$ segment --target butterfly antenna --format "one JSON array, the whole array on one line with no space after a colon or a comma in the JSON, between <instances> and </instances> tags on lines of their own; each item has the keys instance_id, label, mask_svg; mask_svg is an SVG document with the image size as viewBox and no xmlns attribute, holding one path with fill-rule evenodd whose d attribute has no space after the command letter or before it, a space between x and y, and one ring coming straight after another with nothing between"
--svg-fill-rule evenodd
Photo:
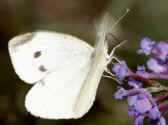
<instances>
[{"instance_id":1,"label":"butterfly antenna","mask_svg":"<svg viewBox=\"0 0 168 125\"><path fill-rule=\"evenodd\" d=\"M127 15L130 11L130 9L127 9L125 13L112 25L112 29L115 28L116 25Z\"/></svg>"},{"instance_id":2,"label":"butterfly antenna","mask_svg":"<svg viewBox=\"0 0 168 125\"><path fill-rule=\"evenodd\" d=\"M116 46L114 47L109 55L109 59L108 63L111 62L112 59L114 59L118 62L120 61L115 57L113 55L116 49L125 43L127 40L125 40L121 42ZM127 15L130 11L130 9L127 9L125 13L112 25L112 29L115 28L116 25ZM112 38L116 38L114 39L118 41L116 37L112 34L110 34L114 37Z\"/></svg>"},{"instance_id":3,"label":"butterfly antenna","mask_svg":"<svg viewBox=\"0 0 168 125\"><path fill-rule=\"evenodd\" d=\"M95 41L105 41L105 36L109 33L110 22L110 19L111 17L109 13L105 13L99 22L96 26L97 32L97 40ZM113 29L123 18L127 15L130 10L128 8L125 13L112 25L112 28L110 28L111 29Z\"/></svg>"}]
</instances>

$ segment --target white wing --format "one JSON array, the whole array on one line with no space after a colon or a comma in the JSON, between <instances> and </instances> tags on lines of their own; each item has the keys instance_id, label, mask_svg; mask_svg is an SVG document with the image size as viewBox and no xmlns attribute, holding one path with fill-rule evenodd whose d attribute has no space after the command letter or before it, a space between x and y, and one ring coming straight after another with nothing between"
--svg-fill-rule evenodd
<instances>
[{"instance_id":1,"label":"white wing","mask_svg":"<svg viewBox=\"0 0 168 125\"><path fill-rule=\"evenodd\" d=\"M37 116L44 118L54 119L77 118L82 117L90 108L95 100L96 92L100 79L105 68L107 63L107 49L103 42L99 42L97 47L93 53L93 48L81 40L71 36L63 34L48 32L35 32L37 33L26 34L15 38L9 42L9 50L12 62L14 66L16 72L22 80L26 82L31 83L37 82L33 87L28 93L26 97L25 105L28 111Z\"/></svg>"},{"instance_id":2,"label":"white wing","mask_svg":"<svg viewBox=\"0 0 168 125\"><path fill-rule=\"evenodd\" d=\"M75 65L81 61L82 63L86 63L86 62L90 56L94 49L85 42L75 37L68 35L59 33L51 32L36 32L34 33L29 33L15 37L15 38L9 41L9 51L13 66L14 66L15 71L22 80L28 83L34 83L42 79L47 74L53 70L59 70L65 68L72 67L70 66Z\"/></svg>"},{"instance_id":3,"label":"white wing","mask_svg":"<svg viewBox=\"0 0 168 125\"><path fill-rule=\"evenodd\" d=\"M25 105L28 111L34 115L37 116L44 118L51 119L60 119L77 118L74 113L75 108L75 104L77 100L77 98L80 92L80 89L87 75L90 68L90 64L89 66L88 63L85 65L80 65L83 67L79 67L79 65L75 65L79 68L78 69L74 66L71 67L67 69L58 70L47 75L44 80L35 84L31 90L30 90L26 96Z\"/></svg>"},{"instance_id":4,"label":"white wing","mask_svg":"<svg viewBox=\"0 0 168 125\"><path fill-rule=\"evenodd\" d=\"M31 112L33 115L38 116L44 118L55 119L59 119L78 118L83 116L90 108L95 100L96 92L100 79L105 68L107 61L105 47L102 43L93 53L92 55L93 56L88 58L88 63L80 63L74 66L70 67L66 69L64 68L56 71L49 74L45 77L43 81L40 82L33 86L33 87L29 92L26 97L25 105L29 112Z\"/></svg>"}]
</instances>

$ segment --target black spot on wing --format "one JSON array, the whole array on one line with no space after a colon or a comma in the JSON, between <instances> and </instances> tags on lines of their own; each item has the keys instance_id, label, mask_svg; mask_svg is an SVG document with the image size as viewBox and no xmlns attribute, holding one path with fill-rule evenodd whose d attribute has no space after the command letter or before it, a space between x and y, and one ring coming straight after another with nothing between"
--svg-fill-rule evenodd
<instances>
[{"instance_id":1,"label":"black spot on wing","mask_svg":"<svg viewBox=\"0 0 168 125\"><path fill-rule=\"evenodd\" d=\"M47 70L42 64L39 68L39 71L44 72L48 71Z\"/></svg>"},{"instance_id":2,"label":"black spot on wing","mask_svg":"<svg viewBox=\"0 0 168 125\"><path fill-rule=\"evenodd\" d=\"M37 58L41 56L41 51L36 51L34 54L34 58Z\"/></svg>"}]
</instances>

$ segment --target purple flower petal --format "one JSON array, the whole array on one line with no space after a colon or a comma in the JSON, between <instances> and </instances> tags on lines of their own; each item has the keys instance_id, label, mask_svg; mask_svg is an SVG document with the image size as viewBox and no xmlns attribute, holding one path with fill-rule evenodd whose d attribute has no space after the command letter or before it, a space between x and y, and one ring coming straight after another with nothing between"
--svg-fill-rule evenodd
<instances>
[{"instance_id":1,"label":"purple flower petal","mask_svg":"<svg viewBox=\"0 0 168 125\"><path fill-rule=\"evenodd\" d=\"M148 118L149 117L151 119L155 120L159 118L160 118L161 115L159 110L157 106L154 106L149 112Z\"/></svg>"},{"instance_id":2,"label":"purple flower petal","mask_svg":"<svg viewBox=\"0 0 168 125\"><path fill-rule=\"evenodd\" d=\"M129 76L130 71L129 70L127 66L125 61L121 61L121 62L114 65L112 69L112 70L117 76L120 83L122 83L122 82L125 78L125 77Z\"/></svg>"},{"instance_id":3,"label":"purple flower petal","mask_svg":"<svg viewBox=\"0 0 168 125\"><path fill-rule=\"evenodd\" d=\"M132 96L128 96L127 101L128 105L132 106L137 103L138 99L138 96L136 95Z\"/></svg>"},{"instance_id":4,"label":"purple flower petal","mask_svg":"<svg viewBox=\"0 0 168 125\"><path fill-rule=\"evenodd\" d=\"M139 113L133 108L129 109L128 110L128 115L131 116L136 116L134 117L138 116Z\"/></svg>"},{"instance_id":5,"label":"purple flower petal","mask_svg":"<svg viewBox=\"0 0 168 125\"><path fill-rule=\"evenodd\" d=\"M116 93L115 94L115 98L118 99L123 99L123 97L128 95L128 91L121 87L120 87Z\"/></svg>"},{"instance_id":6,"label":"purple flower petal","mask_svg":"<svg viewBox=\"0 0 168 125\"><path fill-rule=\"evenodd\" d=\"M145 116L141 115L140 115L136 118L135 123L135 125L143 125L143 123Z\"/></svg>"},{"instance_id":7,"label":"purple flower petal","mask_svg":"<svg viewBox=\"0 0 168 125\"><path fill-rule=\"evenodd\" d=\"M128 82L128 85L134 88L142 88L142 82L139 81L132 78L130 78Z\"/></svg>"},{"instance_id":8,"label":"purple flower petal","mask_svg":"<svg viewBox=\"0 0 168 125\"><path fill-rule=\"evenodd\" d=\"M164 117L161 117L158 122L157 125L166 125L166 121Z\"/></svg>"},{"instance_id":9,"label":"purple flower petal","mask_svg":"<svg viewBox=\"0 0 168 125\"><path fill-rule=\"evenodd\" d=\"M147 73L145 67L143 66L137 66L137 70L136 74L141 75L139 76L145 77L146 73Z\"/></svg>"},{"instance_id":10,"label":"purple flower petal","mask_svg":"<svg viewBox=\"0 0 168 125\"><path fill-rule=\"evenodd\" d=\"M159 119L153 120L150 121L150 125L166 125L166 121L164 117L160 117Z\"/></svg>"},{"instance_id":11,"label":"purple flower petal","mask_svg":"<svg viewBox=\"0 0 168 125\"><path fill-rule=\"evenodd\" d=\"M155 45L155 41L153 41L150 39L146 37L142 39L141 42L141 49L136 52L139 54L143 54L144 53L146 55L152 54L151 53L152 50Z\"/></svg>"},{"instance_id":12,"label":"purple flower petal","mask_svg":"<svg viewBox=\"0 0 168 125\"><path fill-rule=\"evenodd\" d=\"M137 70L140 71L145 71L145 66L137 66Z\"/></svg>"},{"instance_id":13,"label":"purple flower petal","mask_svg":"<svg viewBox=\"0 0 168 125\"><path fill-rule=\"evenodd\" d=\"M152 96L151 93L146 93L148 92L144 93L139 93L138 96L139 101L141 99L145 99L152 100Z\"/></svg>"},{"instance_id":14,"label":"purple flower petal","mask_svg":"<svg viewBox=\"0 0 168 125\"><path fill-rule=\"evenodd\" d=\"M155 58L151 58L147 61L147 65L148 69L149 69L154 72L157 73L162 73L167 71L167 68L164 66L158 63L158 59L157 61Z\"/></svg>"},{"instance_id":15,"label":"purple flower petal","mask_svg":"<svg viewBox=\"0 0 168 125\"><path fill-rule=\"evenodd\" d=\"M135 108L139 113L143 114L148 111L151 111L149 110L153 107L152 106L148 99L144 99L137 101L137 103L135 104Z\"/></svg>"},{"instance_id":16,"label":"purple flower petal","mask_svg":"<svg viewBox=\"0 0 168 125\"><path fill-rule=\"evenodd\" d=\"M157 56L158 58L165 61L167 57L168 53L168 43L164 42L158 42L160 43L156 44L155 48L153 51L155 51L155 49L158 51L159 52Z\"/></svg>"}]
</instances>

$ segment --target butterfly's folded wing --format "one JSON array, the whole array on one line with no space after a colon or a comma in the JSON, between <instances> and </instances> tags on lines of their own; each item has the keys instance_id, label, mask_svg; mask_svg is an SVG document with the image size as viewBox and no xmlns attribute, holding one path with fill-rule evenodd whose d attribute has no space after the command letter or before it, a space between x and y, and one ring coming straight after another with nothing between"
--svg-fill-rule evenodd
<instances>
[{"instance_id":1,"label":"butterfly's folded wing","mask_svg":"<svg viewBox=\"0 0 168 125\"><path fill-rule=\"evenodd\" d=\"M90 108L92 106L95 99L96 93L97 88L101 77L103 72L106 65L106 57L104 49L104 46L100 46L98 49L93 52L91 57L88 59L88 63L82 63L81 59L78 64L59 70L54 70L56 71L49 74L48 74L46 78L39 82L35 85L33 87L27 94L25 104L28 111L35 115L43 118L56 119L61 119L78 118L83 116Z\"/></svg>"},{"instance_id":2,"label":"butterfly's folded wing","mask_svg":"<svg viewBox=\"0 0 168 125\"><path fill-rule=\"evenodd\" d=\"M85 42L75 37L69 35L53 32L45 32L40 31L40 32L29 33L21 35L18 36L9 41L8 48L9 46L9 52L11 59L13 65L16 73L22 80L28 83L34 83L40 80L46 76L50 71L51 73L53 69L60 70L60 69L69 67L72 65L76 65L81 60L83 60L88 59L91 54L93 50L94 49Z\"/></svg>"},{"instance_id":3,"label":"butterfly's folded wing","mask_svg":"<svg viewBox=\"0 0 168 125\"><path fill-rule=\"evenodd\" d=\"M75 114L75 108L79 93L82 86L90 68L90 65L85 64L87 65L78 65L67 68L68 69L56 70L57 71L51 73L43 80L35 84L26 96L25 105L28 111L32 114L36 116L38 116L42 118L53 119L61 119L78 118Z\"/></svg>"},{"instance_id":4,"label":"butterfly's folded wing","mask_svg":"<svg viewBox=\"0 0 168 125\"><path fill-rule=\"evenodd\" d=\"M105 67L106 63L106 52L104 48L105 46L102 44L93 52L93 48L81 40L71 36L63 34L48 32L35 32L37 33L25 34L22 36L17 37L13 39L9 42L9 51L14 68L19 77L26 82L31 83L37 82L27 94L25 104L28 111L37 116L44 118L57 119L74 118L78 118L83 116L89 110L93 103L95 99L96 92L100 79ZM105 42L98 42L103 43Z\"/></svg>"}]
</instances>

